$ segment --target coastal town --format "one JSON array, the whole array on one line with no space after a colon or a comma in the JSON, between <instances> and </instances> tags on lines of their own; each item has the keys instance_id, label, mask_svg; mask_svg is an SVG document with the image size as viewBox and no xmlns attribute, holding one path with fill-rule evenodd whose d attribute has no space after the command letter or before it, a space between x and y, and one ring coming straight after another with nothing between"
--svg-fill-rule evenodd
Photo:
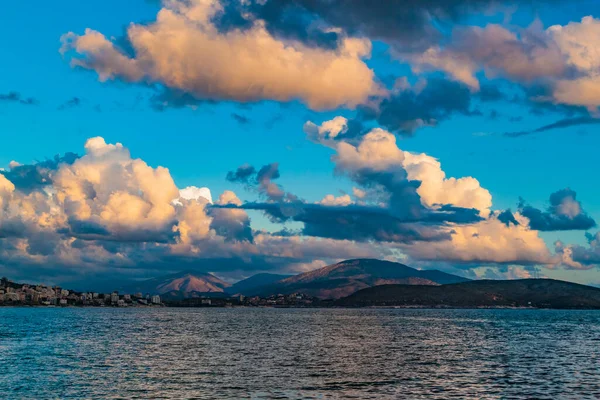
<instances>
[{"instance_id":1,"label":"coastal town","mask_svg":"<svg viewBox=\"0 0 600 400\"><path fill-rule=\"evenodd\" d=\"M176 298L171 295L163 299L160 295L153 293L120 293L116 291L109 293L85 292L79 292L55 286L16 283L4 277L0 281L0 306L57 306L61 307L76 306L99 307L228 307L238 306L259 307L307 307L321 305L319 299L300 293L271 295L266 297L255 296L249 297L239 294L229 296L211 296L207 294L189 298Z\"/></svg>"},{"instance_id":2,"label":"coastal town","mask_svg":"<svg viewBox=\"0 0 600 400\"><path fill-rule=\"evenodd\" d=\"M21 284L13 282L4 277L0 279L0 306L15 306L19 305L40 306L95 306L99 307L110 306L118 307L135 306L162 306L163 304L159 295L144 294L140 293L130 294L120 294L116 291L111 293L79 292L69 290L56 286Z\"/></svg>"}]
</instances>

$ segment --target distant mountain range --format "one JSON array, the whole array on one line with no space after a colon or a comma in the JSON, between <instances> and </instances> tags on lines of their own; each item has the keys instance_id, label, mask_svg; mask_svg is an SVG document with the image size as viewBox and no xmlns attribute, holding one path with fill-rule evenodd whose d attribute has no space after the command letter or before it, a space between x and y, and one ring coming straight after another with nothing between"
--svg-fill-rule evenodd
<instances>
[{"instance_id":1,"label":"distant mountain range","mask_svg":"<svg viewBox=\"0 0 600 400\"><path fill-rule=\"evenodd\" d=\"M374 286L387 284L424 285L439 285L451 283L466 282L468 279L436 270L418 270L399 263L372 259L355 259L345 261L284 279L273 284L255 289L255 294L263 295L280 293L285 294L300 292L323 299L330 298L336 299L347 296L359 290Z\"/></svg>"},{"instance_id":2,"label":"distant mountain range","mask_svg":"<svg viewBox=\"0 0 600 400\"><path fill-rule=\"evenodd\" d=\"M473 281L437 270L418 270L399 263L372 259L355 259L345 261L301 274L292 276L264 273L257 274L232 285L209 273L199 273L188 271L128 284L119 288L122 292L159 294L166 300L201 297L227 297L239 294L266 297L270 295L298 293L334 301L326 303L341 306L446 306L451 307L524 306L558 308L600 308L600 289L567 282L545 279L536 279L505 281L479 280Z\"/></svg>"},{"instance_id":3,"label":"distant mountain range","mask_svg":"<svg viewBox=\"0 0 600 400\"><path fill-rule=\"evenodd\" d=\"M144 293L158 294L167 299L175 299L197 297L207 296L212 297L218 297L227 296L226 290L232 285L209 273L200 273L188 271L184 271L179 273L151 279L130 284L124 287L122 291L128 293L135 293L139 292Z\"/></svg>"},{"instance_id":4,"label":"distant mountain range","mask_svg":"<svg viewBox=\"0 0 600 400\"><path fill-rule=\"evenodd\" d=\"M418 270L399 263L370 259L356 259L341 262L295 276L261 273L240 281L232 285L208 273L196 273L188 271L126 285L121 290L128 292L156 293L171 299L198 297L220 297L238 294L247 296L281 294L288 294L299 292L324 299L337 299L351 294L361 289L384 284L429 285L438 285L468 281L468 279L435 270Z\"/></svg>"},{"instance_id":5,"label":"distant mountain range","mask_svg":"<svg viewBox=\"0 0 600 400\"><path fill-rule=\"evenodd\" d=\"M333 304L341 306L396 306L449 307L496 307L501 306L516 307L557 308L563 309L578 308L584 308L596 309L600 308L600 289L593 287L568 282L549 279L523 279L521 280L482 280L439 286L384 285L368 288L358 291L347 297L338 300Z\"/></svg>"},{"instance_id":6,"label":"distant mountain range","mask_svg":"<svg viewBox=\"0 0 600 400\"><path fill-rule=\"evenodd\" d=\"M211 274L187 271L142 281L128 282L93 282L102 285L108 285L104 293L117 289L122 293L160 294L165 301L204 297L229 297L239 294L266 297L271 295L301 293L325 300L317 304L324 306L347 306L352 307L377 306L432 307L503 307L572 308L591 308L600 309L600 288L549 279L499 280L471 280L437 270L418 270L399 263L372 259L356 259L345 261L294 276L260 273L238 282L233 285ZM10 287L22 285L8 282ZM90 291L89 287L80 291Z\"/></svg>"},{"instance_id":7,"label":"distant mountain range","mask_svg":"<svg viewBox=\"0 0 600 400\"><path fill-rule=\"evenodd\" d=\"M275 284L277 282L285 279L290 277L290 275L286 275L266 273L260 273L252 276L246 279L240 281L232 285L227 291L233 294L242 294L247 295L257 291L257 289L262 288L266 286Z\"/></svg>"}]
</instances>

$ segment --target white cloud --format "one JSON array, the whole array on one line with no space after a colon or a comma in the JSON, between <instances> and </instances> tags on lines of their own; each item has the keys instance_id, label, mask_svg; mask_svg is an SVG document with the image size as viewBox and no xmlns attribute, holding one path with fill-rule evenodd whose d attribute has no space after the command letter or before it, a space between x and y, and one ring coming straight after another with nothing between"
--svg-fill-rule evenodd
<instances>
[{"instance_id":1,"label":"white cloud","mask_svg":"<svg viewBox=\"0 0 600 400\"><path fill-rule=\"evenodd\" d=\"M339 49L335 50L308 47L300 42L282 41L274 37L266 30L262 21L258 20L247 30L233 30L226 33L220 32L211 21L211 17L223 7L218 0L194 0L190 1L168 0L158 14L155 21L147 25L131 24L127 31L127 38L137 55L133 58L123 52L100 32L88 28L82 36L71 32L63 35L61 52L72 56L70 65L97 71L100 81L119 79L129 82L160 83L169 88L186 92L199 99L228 100L250 102L268 99L280 101L301 100L314 109L333 109L341 106L354 107L382 90L374 80L374 73L362 60L370 55L371 45L367 39L343 38Z\"/></svg>"},{"instance_id":2,"label":"white cloud","mask_svg":"<svg viewBox=\"0 0 600 400\"><path fill-rule=\"evenodd\" d=\"M342 135L348 131L348 121L345 117L337 116L331 120L325 121L321 125L317 125L309 121L305 123L304 130L310 139L317 142L323 140L333 139L340 135Z\"/></svg>"},{"instance_id":3,"label":"white cloud","mask_svg":"<svg viewBox=\"0 0 600 400\"><path fill-rule=\"evenodd\" d=\"M456 28L448 45L433 46L421 54L397 54L411 62L416 73L438 69L444 71L453 79L464 83L474 90L479 90L479 81L475 74L482 70L490 77L502 76L526 85L543 79L550 88L550 97L538 99L567 105L584 106L595 112L600 103L600 20L588 15L579 22L571 22L566 25L555 25L543 30L539 21L528 28L515 33L500 25L490 24L483 28L473 26Z\"/></svg>"},{"instance_id":4,"label":"white cloud","mask_svg":"<svg viewBox=\"0 0 600 400\"><path fill-rule=\"evenodd\" d=\"M552 265L557 261L549 251L543 239L539 237L539 232L528 228L526 219L517 214L515 216L520 223L519 225L512 224L508 225L500 221L493 215L483 221L467 226L453 226L451 240L427 243L417 243L407 246L403 246L403 250L412 257L419 260L440 261L469 264L482 265L493 263L520 264L539 264Z\"/></svg>"},{"instance_id":5,"label":"white cloud","mask_svg":"<svg viewBox=\"0 0 600 400\"><path fill-rule=\"evenodd\" d=\"M106 144L103 138L97 137L88 140L85 145L86 154L71 165L63 164L56 173L54 179L54 187L58 203L63 206L68 217L81 221L97 224L115 233L127 235L135 234L141 230L152 232L164 232L175 218L175 209L171 202L179 196L179 192L167 169L162 167L152 168L140 159L132 159L129 152L122 144Z\"/></svg>"},{"instance_id":6,"label":"white cloud","mask_svg":"<svg viewBox=\"0 0 600 400\"><path fill-rule=\"evenodd\" d=\"M426 154L415 154L402 150L398 147L395 135L380 128L375 128L361 138L358 144L348 141L331 139L323 134L317 142L332 148L337 152L333 157L336 167L340 171L351 174L366 168L375 171L392 173L399 182L404 179L421 181L421 184L417 190L421 202L424 206L432 208L440 204L451 204L458 207L478 209L483 216L487 215L492 204L492 197L488 190L482 188L478 180L472 177L455 178L446 176L438 160ZM308 136L313 137L314 132L327 131L331 126L335 126L335 131L343 131L344 127L342 123L347 124L347 120L334 119L318 126L308 121L304 127ZM365 197L366 192L361 189L360 194Z\"/></svg>"},{"instance_id":7,"label":"white cloud","mask_svg":"<svg viewBox=\"0 0 600 400\"><path fill-rule=\"evenodd\" d=\"M346 206L352 204L353 202L352 198L347 194L342 195L337 197L331 194L327 194L320 202L319 200L319 204L325 205L329 205Z\"/></svg>"},{"instance_id":8,"label":"white cloud","mask_svg":"<svg viewBox=\"0 0 600 400\"><path fill-rule=\"evenodd\" d=\"M190 200L198 200L199 198L203 198L212 204L213 201L210 189L206 187L200 187L200 188L193 186L189 186L183 189L180 189L179 193L181 199Z\"/></svg>"},{"instance_id":9,"label":"white cloud","mask_svg":"<svg viewBox=\"0 0 600 400\"><path fill-rule=\"evenodd\" d=\"M545 243L539 236L537 231L529 229L527 219L517 214L519 225L505 223L498 220L497 215L492 213L492 197L489 191L481 186L478 180L473 177L456 178L447 176L438 160L426 154L416 154L401 150L397 145L396 136L384 130L377 128L364 135L358 142L352 141L322 139L318 142L337 151L333 157L337 169L351 176L364 170L389 174L394 181L413 180L421 182L416 191L423 206L435 210L439 205L450 204L460 207L477 209L486 220L476 223L464 225L451 225L440 230L447 233L451 240L427 241L418 241L407 244L399 244L400 248L415 260L435 260L469 264L480 263L549 264L555 262ZM373 192L373 187L367 184L367 191L360 189L363 201L371 195L381 199L380 193ZM402 206L410 206L410 198L401 198L402 202ZM310 125L304 125L309 127L309 133L315 129ZM370 171L366 177L372 176Z\"/></svg>"}]
</instances>

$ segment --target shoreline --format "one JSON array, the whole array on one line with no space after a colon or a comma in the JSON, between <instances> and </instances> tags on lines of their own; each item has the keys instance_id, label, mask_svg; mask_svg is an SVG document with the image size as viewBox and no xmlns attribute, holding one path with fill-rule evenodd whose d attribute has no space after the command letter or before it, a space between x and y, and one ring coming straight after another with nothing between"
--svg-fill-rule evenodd
<instances>
[{"instance_id":1,"label":"shoreline","mask_svg":"<svg viewBox=\"0 0 600 400\"><path fill-rule=\"evenodd\" d=\"M390 310L394 309L409 310L537 310L590 311L600 311L600 308L589 308L581 307L577 308L537 307L505 306L467 306L463 307L445 306L318 306L308 307L304 306L300 307L292 306L173 306L165 305L143 306L129 306L119 307L107 306L103 307L99 306L92 306L72 305L62 306L30 305L0 305L0 309L7 308L65 309L119 309L123 310L128 309L164 309L168 308L173 309L246 309L347 309L377 309Z\"/></svg>"}]
</instances>

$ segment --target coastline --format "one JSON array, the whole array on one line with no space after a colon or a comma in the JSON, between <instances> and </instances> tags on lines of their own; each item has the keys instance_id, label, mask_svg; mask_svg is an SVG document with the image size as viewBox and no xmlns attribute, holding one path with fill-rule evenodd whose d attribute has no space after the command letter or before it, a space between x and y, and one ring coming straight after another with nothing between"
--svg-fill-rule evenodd
<instances>
[{"instance_id":1,"label":"coastline","mask_svg":"<svg viewBox=\"0 0 600 400\"><path fill-rule=\"evenodd\" d=\"M390 310L394 309L411 310L561 310L566 311L570 310L577 311L600 311L600 308L586 307L570 307L566 308L554 307L498 306L466 306L462 307L456 306L429 306L425 305L421 306L417 305L411 306L280 306L275 305L267 306L247 306L243 305L229 306L172 306L168 305L138 306L103 306L69 305L64 306L28 305L0 305L0 309L7 308L25 308L48 309L117 309L121 310L132 309L159 309L174 308L215 309L322 309L377 309Z\"/></svg>"}]
</instances>

